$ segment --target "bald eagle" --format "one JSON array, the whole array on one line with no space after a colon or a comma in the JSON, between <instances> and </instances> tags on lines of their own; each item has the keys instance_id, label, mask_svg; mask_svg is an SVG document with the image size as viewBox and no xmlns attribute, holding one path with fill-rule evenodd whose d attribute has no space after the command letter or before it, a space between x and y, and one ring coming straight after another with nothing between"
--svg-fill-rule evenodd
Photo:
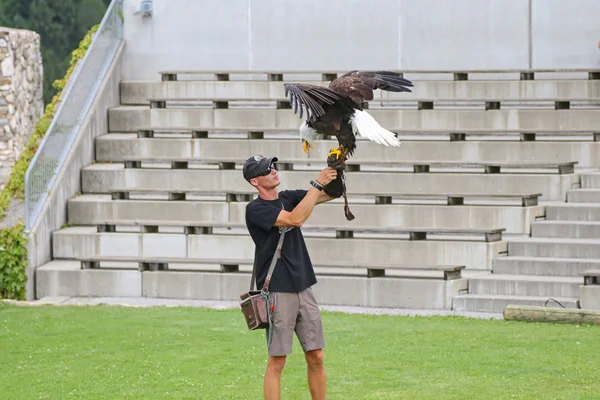
<instances>
[{"instance_id":1,"label":"bald eagle","mask_svg":"<svg viewBox=\"0 0 600 400\"><path fill-rule=\"evenodd\" d=\"M328 155L328 164L331 165L330 160L336 160L338 169L343 174L347 157L352 156L356 148L356 139L357 135L386 146L399 146L400 142L396 134L380 126L374 118L363 109L363 103L373 100L375 89L394 92L411 92L412 82L403 78L401 74L388 71L354 71L347 73L332 81L328 87L297 83L284 83L285 95L290 97L290 103L296 115L300 110L300 119L306 111L306 119L299 129L304 151L308 153L309 149L318 135L330 135L336 137L339 145L337 149L333 148ZM345 187L343 183L343 193L345 201L345 213L348 220L354 219L348 208Z\"/></svg>"},{"instance_id":2,"label":"bald eagle","mask_svg":"<svg viewBox=\"0 0 600 400\"><path fill-rule=\"evenodd\" d=\"M400 144L396 134L381 127L374 118L363 109L362 104L374 99L374 90L378 89L394 92L411 92L412 82L404 78L398 73L387 71L351 71L332 81L328 87L297 83L284 83L285 95L290 97L290 103L296 114L300 111L300 119L306 111L306 120L299 128L304 151L307 152L318 135L327 135L336 136L339 144L339 149L333 149L330 154L335 154L343 162L348 154L352 156L356 146L356 135L363 137L380 144L388 146L399 146Z\"/></svg>"}]
</instances>

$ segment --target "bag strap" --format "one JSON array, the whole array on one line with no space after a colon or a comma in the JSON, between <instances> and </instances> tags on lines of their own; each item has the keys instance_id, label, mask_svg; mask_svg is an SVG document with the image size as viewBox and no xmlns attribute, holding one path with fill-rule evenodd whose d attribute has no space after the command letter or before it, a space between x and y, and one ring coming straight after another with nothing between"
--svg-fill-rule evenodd
<instances>
[{"instance_id":1,"label":"bag strap","mask_svg":"<svg viewBox=\"0 0 600 400\"><path fill-rule=\"evenodd\" d=\"M268 290L271 278L278 259L280 259L282 246L286 230L281 230L280 236L275 253L270 266L263 287L261 291L268 292Z\"/></svg>"},{"instance_id":2,"label":"bag strap","mask_svg":"<svg viewBox=\"0 0 600 400\"><path fill-rule=\"evenodd\" d=\"M262 291L267 292L270 282L272 274L276 265L277 261L280 257L284 238L286 232L293 228L279 228L280 234L279 240L272 260L263 286ZM256 259L254 263L251 279L250 290L251 292L254 287L255 282L256 270ZM283 202L282 204L282 209L284 209Z\"/></svg>"}]
</instances>

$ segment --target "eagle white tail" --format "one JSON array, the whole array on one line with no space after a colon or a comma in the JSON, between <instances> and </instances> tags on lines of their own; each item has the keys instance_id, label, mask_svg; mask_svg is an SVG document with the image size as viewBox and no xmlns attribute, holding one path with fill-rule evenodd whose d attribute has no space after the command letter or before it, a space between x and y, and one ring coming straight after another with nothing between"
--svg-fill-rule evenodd
<instances>
[{"instance_id":1,"label":"eagle white tail","mask_svg":"<svg viewBox=\"0 0 600 400\"><path fill-rule=\"evenodd\" d=\"M396 134L381 127L375 119L371 115L364 111L356 110L350 120L350 121L354 135L359 135L377 143L388 146L400 146L400 142Z\"/></svg>"}]
</instances>

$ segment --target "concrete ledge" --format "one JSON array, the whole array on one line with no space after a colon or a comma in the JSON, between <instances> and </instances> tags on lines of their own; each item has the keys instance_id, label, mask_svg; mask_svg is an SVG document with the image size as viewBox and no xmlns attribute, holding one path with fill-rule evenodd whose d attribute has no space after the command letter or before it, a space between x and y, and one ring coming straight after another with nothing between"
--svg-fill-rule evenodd
<instances>
[{"instance_id":1,"label":"concrete ledge","mask_svg":"<svg viewBox=\"0 0 600 400\"><path fill-rule=\"evenodd\" d=\"M575 130L585 130L593 133L598 129L596 110L585 110L428 110L424 111L412 110L369 110L369 114L382 126L389 130L439 130L446 129L458 132L475 129L490 130L534 129L539 131L556 129L559 125L564 131ZM303 120L291 110L245 109L211 109L189 108L167 109L151 109L147 107L122 106L109 109L109 132L135 132L141 127L153 127L157 129L167 129L175 127L189 129L197 129L210 127L218 129L277 129L297 131Z\"/></svg>"},{"instance_id":2,"label":"concrete ledge","mask_svg":"<svg viewBox=\"0 0 600 400\"><path fill-rule=\"evenodd\" d=\"M564 258L596 259L600 259L600 240L596 239L547 238L512 238L508 243L508 253L512 256Z\"/></svg>"},{"instance_id":3,"label":"concrete ledge","mask_svg":"<svg viewBox=\"0 0 600 400\"><path fill-rule=\"evenodd\" d=\"M600 188L600 172L593 172L595 173L590 173L582 175L581 180L581 188Z\"/></svg>"},{"instance_id":4,"label":"concrete ledge","mask_svg":"<svg viewBox=\"0 0 600 400\"><path fill-rule=\"evenodd\" d=\"M600 285L580 285L579 292L581 308L585 309L600 310Z\"/></svg>"},{"instance_id":5,"label":"concrete ledge","mask_svg":"<svg viewBox=\"0 0 600 400\"><path fill-rule=\"evenodd\" d=\"M464 173L439 173L435 172L423 173L401 172L348 172L346 181L349 195L370 195L374 193L407 193L434 194L455 193L459 187L462 194L507 193L542 193L539 201L552 200L565 200L567 191L579 182L579 173L563 175L553 174L519 173L490 174ZM110 164L93 164L81 169L82 188L84 193L109 193L113 187L123 188L172 191L172 192L191 191L240 191L247 190L251 187L243 178L240 170L201 170L197 169L179 170L153 169L125 169L122 165ZM303 188L309 188L308 182L316 177L318 171L279 171L281 183L279 190Z\"/></svg>"},{"instance_id":6,"label":"concrete ledge","mask_svg":"<svg viewBox=\"0 0 600 400\"><path fill-rule=\"evenodd\" d=\"M36 298L42 298L48 296L84 296L99 297L103 296L112 297L137 297L141 296L142 281L141 272L134 270L81 270L79 261L52 261L38 268L36 272Z\"/></svg>"},{"instance_id":7,"label":"concrete ledge","mask_svg":"<svg viewBox=\"0 0 600 400\"><path fill-rule=\"evenodd\" d=\"M469 294L492 295L536 296L563 297L578 297L578 293L579 287L584 279L580 277L572 277L554 276L550 277L544 276L525 276L503 275L494 274L487 276L469 278Z\"/></svg>"},{"instance_id":8,"label":"concrete ledge","mask_svg":"<svg viewBox=\"0 0 600 400\"><path fill-rule=\"evenodd\" d=\"M565 100L583 98L597 99L597 95L600 91L600 81L590 80L565 80L518 81L514 80L482 81L413 81L412 93L399 93L375 91L373 102L384 101L408 101L425 98L467 101L474 98L495 101L541 100L555 98ZM147 105L150 98L213 98L217 100L237 99L258 100L270 99L275 100L286 99L282 82L236 81L191 81L159 82L123 81L120 86L123 105ZM322 81L307 81L303 83L326 86L330 83Z\"/></svg>"},{"instance_id":9,"label":"concrete ledge","mask_svg":"<svg viewBox=\"0 0 600 400\"><path fill-rule=\"evenodd\" d=\"M142 292L145 297L184 299L221 300L240 300L240 295L249 290L250 282L250 274L236 273L187 272L179 271L155 271L157 272L145 271L142 276Z\"/></svg>"},{"instance_id":10,"label":"concrete ledge","mask_svg":"<svg viewBox=\"0 0 600 400\"><path fill-rule=\"evenodd\" d=\"M555 258L533 257L523 257L509 256L507 257L498 257L493 260L493 269L495 274L506 275L529 275L552 276L570 276L572 277L579 276L580 272L592 269L600 269L600 259L576 258Z\"/></svg>"},{"instance_id":11,"label":"concrete ledge","mask_svg":"<svg viewBox=\"0 0 600 400\"><path fill-rule=\"evenodd\" d=\"M68 200L68 223L80 225L92 225L102 223L107 220L115 220L120 219L127 223L145 219L151 219L164 221L193 220L202 221L227 222L229 218L229 206L226 202L204 201L179 201L169 202L161 200L113 200L109 198L93 195L88 196L84 195Z\"/></svg>"},{"instance_id":12,"label":"concrete ledge","mask_svg":"<svg viewBox=\"0 0 600 400\"><path fill-rule=\"evenodd\" d=\"M157 233L148 234L134 233L98 233L88 228L66 228L54 233L54 256L67 259L94 258L105 256L146 257L160 257L214 259L217 264L222 259L254 259L254 244L249 235L216 234L192 235ZM507 245L505 241L492 242L457 240L432 240L370 239L335 239L324 237L305 237L305 241L312 260L316 264L322 263L326 264L335 259L339 266L370 263L381 265L465 265L466 270L491 270L493 258L500 253L506 251Z\"/></svg>"},{"instance_id":13,"label":"concrete ledge","mask_svg":"<svg viewBox=\"0 0 600 400\"><path fill-rule=\"evenodd\" d=\"M155 145L152 139L134 139L130 145L119 137L129 134L109 134L112 140L97 140L96 159L100 162L123 162L126 168L140 168L155 163L171 163L171 169L188 169L188 164L217 167L221 169L233 169L237 165L238 169L242 167L250 153L244 148L242 154L236 154L226 149L220 152L204 152L200 158L192 148L179 147L180 152L167 153L166 149L177 143L185 144L185 142L177 139L159 140ZM533 170L563 174L572 174L578 161L569 160L554 162L543 162L527 160L522 160L511 162L499 157L493 160L466 161L462 160L439 160L428 155L418 160L403 160L383 158L381 154L371 157L366 157L360 153L346 160L346 165L353 170L385 171L391 168L408 170L421 173L433 170L457 170L461 172L502 173L513 171ZM296 151L288 157L283 158L275 148L262 154L277 153L282 162L278 165L280 170L286 169L303 170L325 165L326 155L321 159L308 158L300 152L299 141L296 141ZM205 143L212 143L209 139ZM309 160L311 165L307 167Z\"/></svg>"},{"instance_id":14,"label":"concrete ledge","mask_svg":"<svg viewBox=\"0 0 600 400\"><path fill-rule=\"evenodd\" d=\"M600 189L592 189L590 188L584 189L579 188L571 190L567 193L567 203L600 203Z\"/></svg>"},{"instance_id":15,"label":"concrete ledge","mask_svg":"<svg viewBox=\"0 0 600 400\"><path fill-rule=\"evenodd\" d=\"M582 221L568 220L562 221L554 220L538 221L533 223L531 227L531 236L541 238L541 237L550 238L589 238L594 239L600 237L600 222L597 218L596 221Z\"/></svg>"},{"instance_id":16,"label":"concrete ledge","mask_svg":"<svg viewBox=\"0 0 600 400\"><path fill-rule=\"evenodd\" d=\"M318 283L312 288L320 305L334 305L384 307L433 309L452 309L452 297L467 287L467 279L461 279L449 281L430 279L337 277L333 276L318 276ZM222 274L203 272L183 272L159 271L159 272L143 272L143 296L148 297L183 299L222 300L239 300L239 295L249 290L250 274Z\"/></svg>"},{"instance_id":17,"label":"concrete ledge","mask_svg":"<svg viewBox=\"0 0 600 400\"><path fill-rule=\"evenodd\" d=\"M600 204L580 203L570 203L568 204L562 204L550 205L546 207L546 216L547 220L558 221L575 221L588 222L595 221L600 222Z\"/></svg>"},{"instance_id":18,"label":"concrete ledge","mask_svg":"<svg viewBox=\"0 0 600 400\"><path fill-rule=\"evenodd\" d=\"M401 148L389 147L359 138L358 149L355 158L379 160L407 161L430 160L476 162L494 160L502 160L506 162L519 162L524 161L545 163L578 161L578 167L600 167L600 142L582 141L543 141L529 142L507 141L422 141L402 140ZM302 150L301 141L296 133L292 139L236 139L236 145L232 145L232 140L215 138L206 139L176 138L166 138L138 139L136 133L112 133L96 138L96 160L101 161L119 161L131 156L144 154L169 160L179 157L193 157L199 160L221 154L226 154L228 158L246 158L254 154L275 154L283 163L287 159L302 159L319 163L323 163L332 147L337 147L337 140L317 140L308 156Z\"/></svg>"},{"instance_id":19,"label":"concrete ledge","mask_svg":"<svg viewBox=\"0 0 600 400\"><path fill-rule=\"evenodd\" d=\"M470 205L452 206L436 204L358 204L351 199L352 212L363 221L382 228L393 228L419 225L440 228L464 228L481 229L493 226L501 226L506 228L506 233L529 233L531 223L544 214L544 205L525 207L506 205ZM107 195L83 195L72 199L68 203L68 222L72 225L93 225L107 221L120 221L124 224L143 221L185 222L192 225L196 222L214 221L219 222L244 223L246 202L228 203L224 202L191 200L185 201L139 200L111 200ZM316 226L331 225L352 227L356 225L356 221L347 221L343 214L341 201L318 205L304 226Z\"/></svg>"},{"instance_id":20,"label":"concrete ledge","mask_svg":"<svg viewBox=\"0 0 600 400\"><path fill-rule=\"evenodd\" d=\"M478 294L465 294L454 297L454 311L486 312L502 313L506 306L511 305L539 306L542 307L546 306L546 303L551 306L556 306L556 302L548 301L548 297L504 295ZM579 308L577 302L577 298L562 298L552 297L564 306L568 308Z\"/></svg>"},{"instance_id":21,"label":"concrete ledge","mask_svg":"<svg viewBox=\"0 0 600 400\"><path fill-rule=\"evenodd\" d=\"M313 288L315 296L320 304L335 305L346 305L376 307L411 308L428 309L452 309L453 297L461 291L467 289L467 279L460 279L449 281L430 279L388 278L372 278L368 279L353 277L319 276L317 285Z\"/></svg>"}]
</instances>

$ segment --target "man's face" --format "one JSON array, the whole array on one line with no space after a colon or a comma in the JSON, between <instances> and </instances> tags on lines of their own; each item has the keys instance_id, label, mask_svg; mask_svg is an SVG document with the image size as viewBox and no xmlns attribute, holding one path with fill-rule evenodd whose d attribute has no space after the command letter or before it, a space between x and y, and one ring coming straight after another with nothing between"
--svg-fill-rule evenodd
<instances>
[{"instance_id":1,"label":"man's face","mask_svg":"<svg viewBox=\"0 0 600 400\"><path fill-rule=\"evenodd\" d=\"M251 179L252 184L257 187L261 187L268 190L276 187L281 183L278 176L278 172L273 165L271 166L271 170L269 174L262 176L256 177Z\"/></svg>"}]
</instances>

